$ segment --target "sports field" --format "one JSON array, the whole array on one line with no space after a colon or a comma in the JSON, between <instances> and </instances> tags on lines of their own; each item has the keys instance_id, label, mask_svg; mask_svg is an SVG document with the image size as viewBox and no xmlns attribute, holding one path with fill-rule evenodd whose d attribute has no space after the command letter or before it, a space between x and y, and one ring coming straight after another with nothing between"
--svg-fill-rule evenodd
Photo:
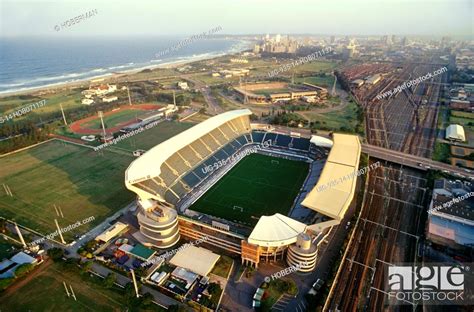
<instances>
[{"instance_id":1,"label":"sports field","mask_svg":"<svg viewBox=\"0 0 474 312\"><path fill-rule=\"evenodd\" d=\"M1 309L5 311L122 311L124 303L123 300L123 293L117 286L111 289L107 289L100 284L101 280L97 277L91 277L87 274L82 276L78 273L74 271L64 269L64 264L53 263L43 268L44 264L34 270L32 274L36 275L26 284L22 283L11 295L4 294L0 295ZM73 288L77 301L67 295L64 288L63 281ZM16 283L11 286L11 288L15 288Z\"/></svg>"},{"instance_id":2,"label":"sports field","mask_svg":"<svg viewBox=\"0 0 474 312\"><path fill-rule=\"evenodd\" d=\"M290 89L288 88L281 88L279 89L261 89L250 91L253 93L259 95L266 95L278 93L286 93L290 92Z\"/></svg>"},{"instance_id":3,"label":"sports field","mask_svg":"<svg viewBox=\"0 0 474 312\"><path fill-rule=\"evenodd\" d=\"M309 168L309 164L305 162L288 160L259 154L251 154L243 159L209 190L188 209L190 209L232 221L236 221L252 226L256 224L261 215L272 215L276 213L287 215L307 175Z\"/></svg>"},{"instance_id":4,"label":"sports field","mask_svg":"<svg viewBox=\"0 0 474 312\"><path fill-rule=\"evenodd\" d=\"M128 122L134 121L136 122L140 116L145 115L146 110L139 110L133 109L135 110L129 109L131 110L122 110L117 112L113 114L104 116L104 122L105 128L112 128ZM82 124L82 127L86 128L95 129L101 129L101 122L100 118L97 118Z\"/></svg>"},{"instance_id":5,"label":"sports field","mask_svg":"<svg viewBox=\"0 0 474 312\"><path fill-rule=\"evenodd\" d=\"M187 122L164 121L151 128L120 142L113 146L129 151L133 151L139 149L149 150L153 147L191 127L195 125L195 123Z\"/></svg>"},{"instance_id":6,"label":"sports field","mask_svg":"<svg viewBox=\"0 0 474 312\"><path fill-rule=\"evenodd\" d=\"M64 234L66 240L70 241L74 234L83 233L101 222L107 217L124 207L133 200L134 195L124 187L124 171L135 157L122 154L114 153L105 149L100 154L91 149L59 141L50 141L38 146L10 155L0 158L0 216L17 221L20 224L39 231L45 235L55 231L54 217L58 219L61 228L94 215L95 220ZM64 217L58 217L53 205L61 207ZM14 197L7 196L2 184L8 185Z\"/></svg>"}]
</instances>

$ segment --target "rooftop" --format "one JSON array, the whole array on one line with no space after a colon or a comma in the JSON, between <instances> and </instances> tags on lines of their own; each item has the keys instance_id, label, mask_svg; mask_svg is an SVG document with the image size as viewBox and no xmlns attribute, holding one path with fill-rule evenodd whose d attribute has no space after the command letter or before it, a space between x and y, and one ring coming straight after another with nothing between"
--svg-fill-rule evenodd
<instances>
[{"instance_id":1,"label":"rooftop","mask_svg":"<svg viewBox=\"0 0 474 312\"><path fill-rule=\"evenodd\" d=\"M131 183L135 183L148 178L159 176L161 172L160 167L166 160L178 151L218 127L234 119L244 116L252 115L252 112L248 109L230 111L214 116L186 130L154 147L131 163L126 172L126 182Z\"/></svg>"},{"instance_id":2,"label":"rooftop","mask_svg":"<svg viewBox=\"0 0 474 312\"><path fill-rule=\"evenodd\" d=\"M262 216L248 238L248 243L256 244L260 246L273 247L287 245L296 242L298 234L303 232L306 228L305 224L280 214L278 213L271 216Z\"/></svg>"},{"instance_id":3,"label":"rooftop","mask_svg":"<svg viewBox=\"0 0 474 312\"><path fill-rule=\"evenodd\" d=\"M190 246L185 247L187 248L179 249L178 252L171 258L170 263L173 265L184 268L199 275L203 276L207 276L220 258L220 256L204 248L200 247Z\"/></svg>"},{"instance_id":4,"label":"rooftop","mask_svg":"<svg viewBox=\"0 0 474 312\"><path fill-rule=\"evenodd\" d=\"M463 127L461 125L453 124L451 125L449 125L446 130L446 139L451 139L463 141L466 141L465 134Z\"/></svg>"},{"instance_id":5,"label":"rooftop","mask_svg":"<svg viewBox=\"0 0 474 312\"><path fill-rule=\"evenodd\" d=\"M306 197L303 201L302 205L337 220L342 219L352 200L354 195L357 178L343 178L350 176L355 173L358 169L361 147L358 137L354 135L334 134L333 137L334 143L317 184ZM324 187L324 190L319 188Z\"/></svg>"},{"instance_id":6,"label":"rooftop","mask_svg":"<svg viewBox=\"0 0 474 312\"><path fill-rule=\"evenodd\" d=\"M130 253L142 259L149 260L156 252L140 244L138 244L130 250Z\"/></svg>"}]
</instances>

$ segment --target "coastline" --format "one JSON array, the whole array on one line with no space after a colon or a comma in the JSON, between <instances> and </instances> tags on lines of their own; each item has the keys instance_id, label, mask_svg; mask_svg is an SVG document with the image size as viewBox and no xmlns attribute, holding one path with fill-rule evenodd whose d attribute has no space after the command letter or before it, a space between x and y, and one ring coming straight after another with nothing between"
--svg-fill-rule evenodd
<instances>
[{"instance_id":1,"label":"coastline","mask_svg":"<svg viewBox=\"0 0 474 312\"><path fill-rule=\"evenodd\" d=\"M196 56L192 56L187 59L168 61L160 64L150 65L109 73L99 75L80 79L73 81L69 81L61 82L34 87L30 87L20 90L0 91L0 100L7 97L22 95L40 92L53 92L57 90L78 87L86 83L89 84L92 80L101 79L105 79L100 83L109 83L112 81L125 76L137 74L146 69L154 70L157 69L174 68L199 61L212 59L241 52L247 48L239 50L231 50L220 52L215 52L215 54Z\"/></svg>"}]
</instances>

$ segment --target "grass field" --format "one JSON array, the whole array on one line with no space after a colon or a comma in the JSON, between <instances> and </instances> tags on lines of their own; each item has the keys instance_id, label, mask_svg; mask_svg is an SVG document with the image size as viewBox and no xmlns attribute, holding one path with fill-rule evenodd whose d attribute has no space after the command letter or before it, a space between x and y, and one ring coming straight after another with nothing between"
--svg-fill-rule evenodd
<instances>
[{"instance_id":1,"label":"grass field","mask_svg":"<svg viewBox=\"0 0 474 312\"><path fill-rule=\"evenodd\" d=\"M196 114L187 119L186 120L187 123L199 123L210 118L211 116L199 113Z\"/></svg>"},{"instance_id":2,"label":"grass field","mask_svg":"<svg viewBox=\"0 0 474 312\"><path fill-rule=\"evenodd\" d=\"M327 75L324 77L315 76L311 77L306 77L302 78L302 77L295 78L295 82L299 83L303 83L303 82L317 85L322 87L331 88L332 88L334 81L334 76Z\"/></svg>"},{"instance_id":3,"label":"grass field","mask_svg":"<svg viewBox=\"0 0 474 312\"><path fill-rule=\"evenodd\" d=\"M220 276L226 279L232 266L233 261L230 257L223 255L222 254L214 267L211 272L212 273L216 275Z\"/></svg>"},{"instance_id":4,"label":"grass field","mask_svg":"<svg viewBox=\"0 0 474 312\"><path fill-rule=\"evenodd\" d=\"M437 142L435 142L435 146L432 158L434 160L446 163L449 163L449 158L451 154L450 152L450 148L449 144Z\"/></svg>"},{"instance_id":5,"label":"grass field","mask_svg":"<svg viewBox=\"0 0 474 312\"><path fill-rule=\"evenodd\" d=\"M19 120L25 118L29 119L33 116L40 115L44 113L48 113L61 110L59 105L62 104L64 109L77 108L82 106L80 101L82 96L79 89L68 91L58 91L57 93L44 95L45 96L24 95L4 97L0 99L0 114L3 115L13 112L25 106L36 103L41 100L45 99L46 103L43 107L35 109L32 112L28 113L21 117L15 118L15 120Z\"/></svg>"},{"instance_id":6,"label":"grass field","mask_svg":"<svg viewBox=\"0 0 474 312\"><path fill-rule=\"evenodd\" d=\"M164 121L154 127L120 142L113 146L129 151L133 151L137 149L141 149L148 150L160 143L191 127L196 124L189 122Z\"/></svg>"},{"instance_id":7,"label":"grass field","mask_svg":"<svg viewBox=\"0 0 474 312\"><path fill-rule=\"evenodd\" d=\"M134 110L122 110L110 115L104 116L104 124L106 128L112 128L131 120L137 120L138 117L142 116L145 111L143 110L138 110L132 109ZM85 128L96 129L101 129L101 120L98 118L90 121L81 125Z\"/></svg>"},{"instance_id":8,"label":"grass field","mask_svg":"<svg viewBox=\"0 0 474 312\"><path fill-rule=\"evenodd\" d=\"M354 103L349 103L346 107L341 110L326 113L304 112L299 113L315 123L315 128L324 130L333 131L339 131L343 127L352 131L354 131L356 126L358 125L357 114L357 105Z\"/></svg>"},{"instance_id":9,"label":"grass field","mask_svg":"<svg viewBox=\"0 0 474 312\"><path fill-rule=\"evenodd\" d=\"M53 263L48 268L41 272L29 282L18 289L10 296L0 296L2 310L9 311L124 311L123 300L123 295L121 289L107 289L98 284L101 280L97 277L83 276L73 271L65 271L61 264ZM72 286L77 300L67 296L63 285L63 281Z\"/></svg>"},{"instance_id":10,"label":"grass field","mask_svg":"<svg viewBox=\"0 0 474 312\"><path fill-rule=\"evenodd\" d=\"M457 117L472 119L474 119L474 113L469 112L457 111L451 110L451 115Z\"/></svg>"},{"instance_id":11,"label":"grass field","mask_svg":"<svg viewBox=\"0 0 474 312\"><path fill-rule=\"evenodd\" d=\"M124 207L133 200L134 195L124 187L124 172L134 158L104 150L103 154L84 147L57 141L51 141L30 149L0 158L0 184L4 183L9 186L14 196L7 196L2 187L0 191L0 216L14 220L23 225L45 234L55 231L54 218L58 218L59 226L64 227L91 216L95 217L94 221L82 226L64 234L66 239L71 238L73 234L82 233L101 222L107 217ZM57 217L53 204L60 206L64 214L64 218Z\"/></svg>"},{"instance_id":12,"label":"grass field","mask_svg":"<svg viewBox=\"0 0 474 312\"><path fill-rule=\"evenodd\" d=\"M250 91L258 95L268 95L274 93L286 93L290 92L290 89L286 88L282 88L278 89L261 89Z\"/></svg>"},{"instance_id":13,"label":"grass field","mask_svg":"<svg viewBox=\"0 0 474 312\"><path fill-rule=\"evenodd\" d=\"M272 215L276 213L287 215L297 194L304 181L310 167L306 162L288 160L259 154L251 154L243 159L229 172L190 207L190 209L232 221L237 221L252 226L256 224L261 215Z\"/></svg>"}]
</instances>

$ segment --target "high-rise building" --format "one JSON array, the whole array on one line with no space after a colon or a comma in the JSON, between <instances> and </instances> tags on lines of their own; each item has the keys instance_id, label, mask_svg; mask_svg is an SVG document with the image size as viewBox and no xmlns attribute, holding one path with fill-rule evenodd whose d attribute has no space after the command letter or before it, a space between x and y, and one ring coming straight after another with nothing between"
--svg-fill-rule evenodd
<instances>
[{"instance_id":1,"label":"high-rise building","mask_svg":"<svg viewBox=\"0 0 474 312\"><path fill-rule=\"evenodd\" d=\"M406 46L408 42L406 35L405 37L403 37L401 41L401 45Z\"/></svg>"},{"instance_id":2,"label":"high-rise building","mask_svg":"<svg viewBox=\"0 0 474 312\"><path fill-rule=\"evenodd\" d=\"M396 40L396 36L394 35L392 35L391 38L391 43L394 44L395 44Z\"/></svg>"}]
</instances>

